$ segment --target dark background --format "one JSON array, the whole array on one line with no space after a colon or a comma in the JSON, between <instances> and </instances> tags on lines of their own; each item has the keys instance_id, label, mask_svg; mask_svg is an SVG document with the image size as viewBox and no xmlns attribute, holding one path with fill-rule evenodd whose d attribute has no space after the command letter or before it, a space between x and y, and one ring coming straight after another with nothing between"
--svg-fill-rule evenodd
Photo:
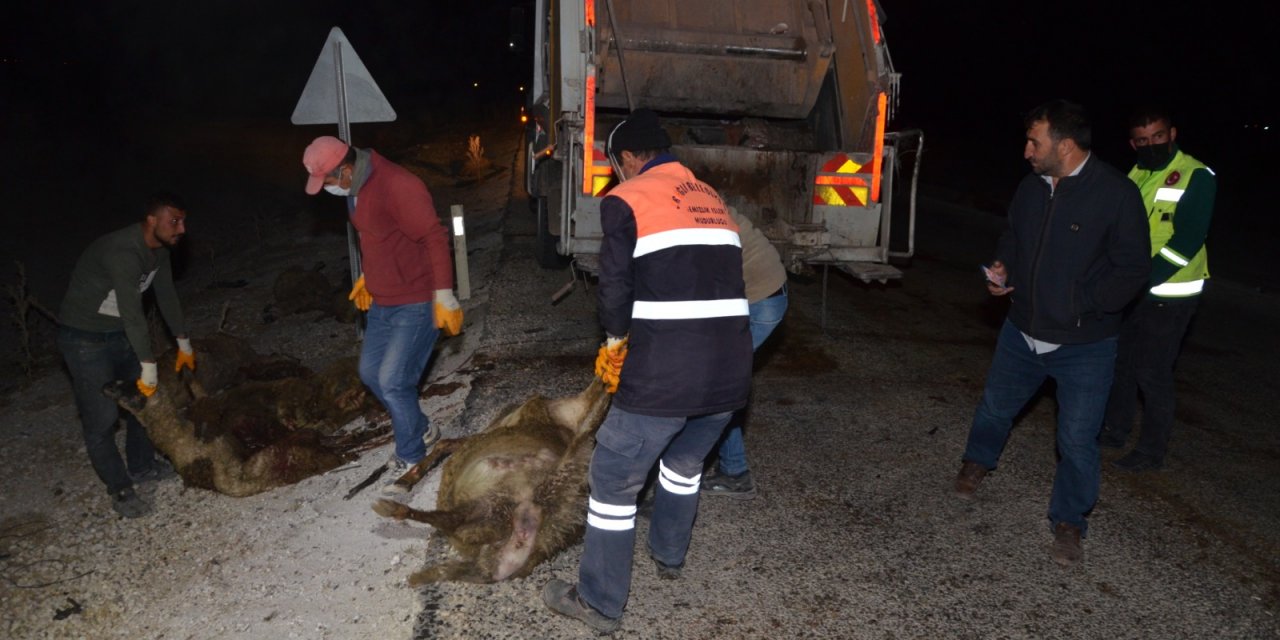
<instances>
[{"instance_id":1,"label":"dark background","mask_svg":"<svg viewBox=\"0 0 1280 640\"><path fill-rule=\"evenodd\" d=\"M259 183L267 166L299 179L297 152L311 136L335 132L335 127L293 127L287 122L331 27L340 26L400 116L396 125L420 134L482 118L515 118L532 71L528 42L533 4L527 0L484 2L335 1L182 3L129 0L23 3L6 10L0 68L3 97L3 255L25 260L34 291L55 306L73 259L89 240L136 217L144 194L160 186L182 191L222 182L222 199L190 203L197 214L257 206L264 200L232 167L252 167ZM1135 102L1164 101L1177 113L1180 144L1219 172L1219 200L1212 237L1215 270L1261 280L1261 272L1240 259L1253 251L1234 249L1275 237L1276 227L1262 191L1275 171L1273 116L1275 38L1267 33L1280 16L1271 3L1004 2L940 3L921 0L884 0L884 27L895 65L904 76L895 128L922 128L927 135L922 180L997 213L1027 167L1022 158L1022 113L1046 99L1063 97L1084 103L1095 116L1095 148L1100 158L1126 169L1131 163L1123 121ZM236 130L247 136L242 157L215 157L200 146L198 135L229 135ZM355 125L355 142L366 144L389 125ZM297 132L286 141L250 133L255 126ZM285 206L315 207L298 193ZM190 152L172 156L174 146Z\"/></svg>"}]
</instances>

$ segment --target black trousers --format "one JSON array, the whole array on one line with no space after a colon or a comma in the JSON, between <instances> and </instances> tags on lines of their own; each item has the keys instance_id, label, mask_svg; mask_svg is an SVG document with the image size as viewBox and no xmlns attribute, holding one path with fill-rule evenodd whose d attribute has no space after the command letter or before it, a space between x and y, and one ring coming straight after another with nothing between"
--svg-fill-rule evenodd
<instances>
[{"instance_id":1,"label":"black trousers","mask_svg":"<svg viewBox=\"0 0 1280 640\"><path fill-rule=\"evenodd\" d=\"M1174 368L1185 333L1198 305L1199 295L1187 298L1161 299L1148 297L1139 302L1124 322L1119 338L1115 375L1105 414L1104 432L1110 439L1125 440L1131 431L1136 416L1139 392L1142 398L1143 414L1141 430L1135 451L1163 462L1174 425L1175 403Z\"/></svg>"}]
</instances>

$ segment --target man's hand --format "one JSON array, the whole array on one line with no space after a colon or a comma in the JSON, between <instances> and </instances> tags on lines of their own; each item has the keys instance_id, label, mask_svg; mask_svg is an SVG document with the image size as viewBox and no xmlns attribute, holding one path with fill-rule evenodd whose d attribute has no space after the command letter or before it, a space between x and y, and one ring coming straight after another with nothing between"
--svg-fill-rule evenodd
<instances>
[{"instance_id":1,"label":"man's hand","mask_svg":"<svg viewBox=\"0 0 1280 640\"><path fill-rule=\"evenodd\" d=\"M189 339L180 336L177 340L179 349L175 361L174 372L180 372L184 366L194 372L195 366L195 356Z\"/></svg>"},{"instance_id":2,"label":"man's hand","mask_svg":"<svg viewBox=\"0 0 1280 640\"><path fill-rule=\"evenodd\" d=\"M372 297L366 288L364 275L362 274L355 282L348 298L359 311L368 311L371 305Z\"/></svg>"},{"instance_id":3,"label":"man's hand","mask_svg":"<svg viewBox=\"0 0 1280 640\"><path fill-rule=\"evenodd\" d=\"M136 384L138 389L144 396L149 397L155 393L158 384L157 373L157 366L155 362L141 362L141 375Z\"/></svg>"},{"instance_id":4,"label":"man's hand","mask_svg":"<svg viewBox=\"0 0 1280 640\"><path fill-rule=\"evenodd\" d=\"M609 336L605 344L601 345L595 363L595 374L605 383L606 389L609 393L616 393L618 386L622 367L628 351L628 341L626 337L618 338Z\"/></svg>"},{"instance_id":5,"label":"man's hand","mask_svg":"<svg viewBox=\"0 0 1280 640\"><path fill-rule=\"evenodd\" d=\"M985 268L987 276L987 287L990 294L997 296L1003 296L1013 291L1014 287L1005 287L1007 280L1008 274L1005 266L1002 262L997 260L992 263L990 267Z\"/></svg>"},{"instance_id":6,"label":"man's hand","mask_svg":"<svg viewBox=\"0 0 1280 640\"><path fill-rule=\"evenodd\" d=\"M460 305L451 289L435 290L434 307L435 325L444 332L446 336L455 336L461 334L463 322L463 314Z\"/></svg>"}]
</instances>

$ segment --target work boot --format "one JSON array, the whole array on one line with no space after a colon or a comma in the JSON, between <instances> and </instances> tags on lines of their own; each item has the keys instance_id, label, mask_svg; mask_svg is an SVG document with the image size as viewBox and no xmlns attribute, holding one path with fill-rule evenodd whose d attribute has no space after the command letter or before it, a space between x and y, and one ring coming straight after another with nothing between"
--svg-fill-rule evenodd
<instances>
[{"instance_id":1,"label":"work boot","mask_svg":"<svg viewBox=\"0 0 1280 640\"><path fill-rule=\"evenodd\" d=\"M1101 447L1107 449L1120 449L1124 447L1127 441L1127 437L1119 434L1109 429L1104 428L1099 435L1098 442Z\"/></svg>"},{"instance_id":2,"label":"work boot","mask_svg":"<svg viewBox=\"0 0 1280 640\"><path fill-rule=\"evenodd\" d=\"M138 496L132 487L128 487L116 492L112 496L112 508L120 515L126 518L137 518L146 515L151 512L151 507Z\"/></svg>"},{"instance_id":3,"label":"work boot","mask_svg":"<svg viewBox=\"0 0 1280 640\"><path fill-rule=\"evenodd\" d=\"M964 461L955 481L954 490L956 497L965 500L971 500L980 484L989 471L986 467L976 462Z\"/></svg>"},{"instance_id":4,"label":"work boot","mask_svg":"<svg viewBox=\"0 0 1280 640\"><path fill-rule=\"evenodd\" d=\"M756 490L749 470L737 475L726 475L717 470L706 475L701 484L701 492L706 495L721 496L742 500L750 500L756 496Z\"/></svg>"},{"instance_id":5,"label":"work boot","mask_svg":"<svg viewBox=\"0 0 1280 640\"><path fill-rule=\"evenodd\" d=\"M575 585L559 579L553 579L546 584L542 592L542 599L549 608L558 613L581 621L596 630L603 633L611 633L617 629L620 623L620 619L610 618L605 616L587 604L580 598Z\"/></svg>"},{"instance_id":6,"label":"work boot","mask_svg":"<svg viewBox=\"0 0 1280 640\"><path fill-rule=\"evenodd\" d=\"M1134 450L1128 454L1112 462L1112 465L1119 470L1135 473L1158 470L1162 468L1162 460L1159 460L1152 456Z\"/></svg>"},{"instance_id":7,"label":"work boot","mask_svg":"<svg viewBox=\"0 0 1280 640\"><path fill-rule=\"evenodd\" d=\"M1060 522L1054 527L1053 560L1062 567L1070 567L1082 561L1083 553L1080 528L1065 522Z\"/></svg>"},{"instance_id":8,"label":"work boot","mask_svg":"<svg viewBox=\"0 0 1280 640\"><path fill-rule=\"evenodd\" d=\"M657 575L660 579L669 580L675 580L681 577L684 564L674 566L666 564L651 555L651 559L655 566Z\"/></svg>"}]
</instances>

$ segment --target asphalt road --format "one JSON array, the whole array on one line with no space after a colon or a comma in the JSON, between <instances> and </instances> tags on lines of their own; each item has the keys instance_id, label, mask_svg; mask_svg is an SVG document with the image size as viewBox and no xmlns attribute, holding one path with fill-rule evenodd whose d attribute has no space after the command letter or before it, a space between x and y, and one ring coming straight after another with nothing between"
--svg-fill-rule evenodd
<instances>
[{"instance_id":1,"label":"asphalt road","mask_svg":"<svg viewBox=\"0 0 1280 640\"><path fill-rule=\"evenodd\" d=\"M1165 471L1127 476L1104 465L1101 500L1092 514L1083 565L1065 570L1052 563L1046 513L1054 462L1054 399L1047 393L1032 404L1015 428L1000 464L971 504L955 500L950 490L1004 309L985 293L977 268L992 248L1001 221L939 201L925 201L918 225L919 252L900 283L868 286L834 273L791 277L791 308L783 324L757 355L754 396L745 440L760 495L752 501L704 498L683 578L659 582L644 552L647 521L641 518L630 603L616 638L1272 638L1280 636L1280 438L1274 429L1280 298L1222 279L1210 283L1178 368L1178 425ZM501 408L533 394L572 395L587 385L600 332L595 316L594 283L581 281L557 306L549 302L572 273L537 269L533 257L533 225L525 203L517 194L501 219L475 222L474 243L502 247L495 266L472 275L477 303L467 312L478 346L470 361L475 377L461 423L469 432L482 428ZM576 579L579 545L521 579L495 585L445 584L424 588L415 638L587 637L587 627L546 611L538 596L549 578ZM443 557L443 543L433 538L428 555Z\"/></svg>"}]
</instances>

